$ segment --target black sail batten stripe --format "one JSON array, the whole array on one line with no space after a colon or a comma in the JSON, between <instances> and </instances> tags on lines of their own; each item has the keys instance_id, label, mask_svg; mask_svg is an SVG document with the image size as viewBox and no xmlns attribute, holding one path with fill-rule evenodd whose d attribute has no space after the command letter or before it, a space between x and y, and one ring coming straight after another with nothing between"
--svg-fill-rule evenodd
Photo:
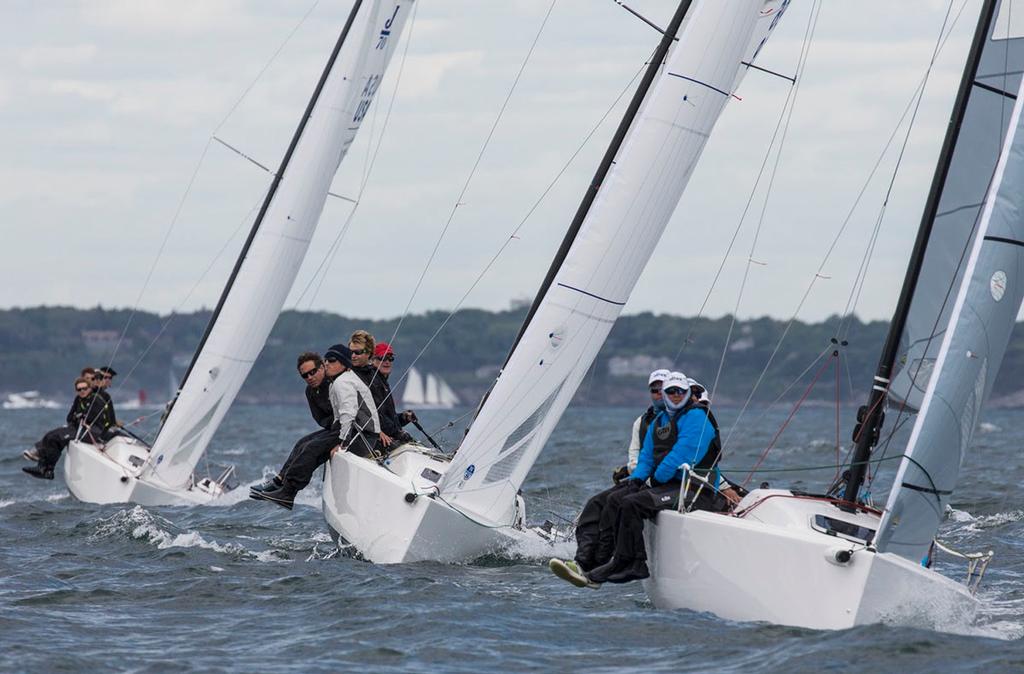
<instances>
[{"instance_id":1,"label":"black sail batten stripe","mask_svg":"<svg viewBox=\"0 0 1024 674\"><path fill-rule=\"evenodd\" d=\"M990 241L1009 244L1024 247L1024 241L1002 237L989 235L984 237L984 241Z\"/></svg>"},{"instance_id":2,"label":"black sail batten stripe","mask_svg":"<svg viewBox=\"0 0 1024 674\"><path fill-rule=\"evenodd\" d=\"M974 86L1003 96L1016 101L1017 95L1004 90L984 83L976 80L974 82Z\"/></svg>"},{"instance_id":3,"label":"black sail batten stripe","mask_svg":"<svg viewBox=\"0 0 1024 674\"><path fill-rule=\"evenodd\" d=\"M713 86L705 82L677 73L667 72L668 75L703 86L727 97L731 95L730 93Z\"/></svg>"},{"instance_id":4,"label":"black sail batten stripe","mask_svg":"<svg viewBox=\"0 0 1024 674\"><path fill-rule=\"evenodd\" d=\"M558 286L571 290L616 306L623 306L627 303L615 301L581 289L561 283L557 283Z\"/></svg>"},{"instance_id":5,"label":"black sail batten stripe","mask_svg":"<svg viewBox=\"0 0 1024 674\"><path fill-rule=\"evenodd\" d=\"M933 494L934 495L952 495L953 491L951 490L941 490L917 485L906 482L902 482L901 487L910 489L915 491Z\"/></svg>"},{"instance_id":6,"label":"black sail batten stripe","mask_svg":"<svg viewBox=\"0 0 1024 674\"><path fill-rule=\"evenodd\" d=\"M355 0L341 33L337 41L279 167L269 188L267 194L209 321L199 344L177 390L178 392L170 404L154 440L154 445L164 425L170 417L177 399L184 388L209 337L244 262L266 214L309 119L364 0Z\"/></svg>"},{"instance_id":7,"label":"black sail batten stripe","mask_svg":"<svg viewBox=\"0 0 1024 674\"><path fill-rule=\"evenodd\" d=\"M876 370L876 377L888 381L899 353L899 346L923 265L929 239L931 235L970 97L978 75L978 69L996 9L997 0L985 0L980 10L978 19L943 143L898 300ZM855 504L864 480L867 464L871 455L873 432L861 432L850 462L850 474L842 499ZM874 429L878 424L885 392L872 389L869 394L867 407L869 413L863 422L864 429Z\"/></svg>"},{"instance_id":8,"label":"black sail batten stripe","mask_svg":"<svg viewBox=\"0 0 1024 674\"><path fill-rule=\"evenodd\" d=\"M584 196L527 314L504 362L503 369L508 363L544 299L575 240L603 182L614 162L616 156L665 59L685 16L689 10L693 0L681 0L657 47L604 155L591 183ZM478 415L490 393L490 388L482 399L476 410Z\"/></svg>"}]
</instances>

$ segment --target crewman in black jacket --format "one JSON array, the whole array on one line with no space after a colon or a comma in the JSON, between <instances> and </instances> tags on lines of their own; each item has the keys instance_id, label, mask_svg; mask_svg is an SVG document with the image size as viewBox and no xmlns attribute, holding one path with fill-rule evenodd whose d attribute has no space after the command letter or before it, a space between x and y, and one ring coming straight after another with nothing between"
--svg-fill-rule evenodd
<instances>
[{"instance_id":1,"label":"crewman in black jacket","mask_svg":"<svg viewBox=\"0 0 1024 674\"><path fill-rule=\"evenodd\" d=\"M95 370L93 386L96 393L103 400L104 406L104 412L106 416L106 427L112 430L123 425L117 420L111 396L107 390L112 383L113 377L117 375L116 371L110 366L105 366Z\"/></svg>"},{"instance_id":2,"label":"crewman in black jacket","mask_svg":"<svg viewBox=\"0 0 1024 674\"><path fill-rule=\"evenodd\" d=\"M293 465L307 461L310 455L320 455L323 445L329 448L338 442L337 431L334 427L334 413L329 396L331 382L342 372L336 359L323 360L318 353L306 352L298 356L297 367L298 374L306 383L305 394L311 415L320 428L312 433L305 435L296 442L278 474L273 476L263 483L250 489L250 497L259 500L272 500L265 497L265 493L271 493L280 489L286 480ZM306 486L308 480L295 490L297 491Z\"/></svg>"},{"instance_id":3,"label":"crewman in black jacket","mask_svg":"<svg viewBox=\"0 0 1024 674\"><path fill-rule=\"evenodd\" d=\"M376 369L377 373L369 387L374 398L381 426L381 431L392 439L391 449L413 440L412 436L405 432L402 427L410 423L418 420L413 410L408 410L398 413L396 407L393 393L388 380L393 368L395 354L389 343L381 342L376 344L371 362Z\"/></svg>"},{"instance_id":4,"label":"crewman in black jacket","mask_svg":"<svg viewBox=\"0 0 1024 674\"><path fill-rule=\"evenodd\" d=\"M93 390L87 379L79 376L74 383L76 396L66 417L66 425L49 431L31 449L24 452L23 456L27 459L37 461L36 466L23 468L23 471L34 477L42 479L53 479L55 466L68 443L77 436L86 442L99 443L108 431L106 424L106 414L103 401Z\"/></svg>"}]
</instances>

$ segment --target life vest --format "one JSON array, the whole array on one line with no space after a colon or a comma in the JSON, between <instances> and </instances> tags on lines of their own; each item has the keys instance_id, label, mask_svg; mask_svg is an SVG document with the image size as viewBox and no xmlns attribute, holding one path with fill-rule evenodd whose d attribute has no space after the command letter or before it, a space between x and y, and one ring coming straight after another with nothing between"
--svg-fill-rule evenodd
<instances>
[{"instance_id":1,"label":"life vest","mask_svg":"<svg viewBox=\"0 0 1024 674\"><path fill-rule=\"evenodd\" d=\"M652 435L654 465L656 469L674 447L678 439L678 421L682 416L696 408L704 410L714 430L714 435L705 454L697 465L690 467L693 471L699 474L706 475L717 465L721 452L721 446L718 426L706 403L698 402L690 402L674 414L668 414L668 423L659 426L656 422Z\"/></svg>"},{"instance_id":2,"label":"life vest","mask_svg":"<svg viewBox=\"0 0 1024 674\"><path fill-rule=\"evenodd\" d=\"M649 406L640 418L640 422L638 432L638 441L637 445L642 447L644 439L646 438L650 424L657 418L658 413L653 406Z\"/></svg>"}]
</instances>

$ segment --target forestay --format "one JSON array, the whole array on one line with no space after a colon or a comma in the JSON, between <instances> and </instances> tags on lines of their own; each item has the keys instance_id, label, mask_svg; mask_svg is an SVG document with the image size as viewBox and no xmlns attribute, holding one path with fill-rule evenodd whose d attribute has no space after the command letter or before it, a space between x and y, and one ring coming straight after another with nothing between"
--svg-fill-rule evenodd
<instances>
[{"instance_id":1,"label":"forestay","mask_svg":"<svg viewBox=\"0 0 1024 674\"><path fill-rule=\"evenodd\" d=\"M990 392L1009 341L1024 293L1024 131L1021 116L1021 40L999 39L999 17L1009 8L1001 7L989 29L988 57L979 68L978 84L974 88L971 99L985 99L974 108L992 113L1003 108L1003 101L1015 102L1002 123L997 117L988 116L989 128L973 127L973 135L961 136L960 144L971 143L973 152L985 150L995 143L988 136L1003 137L996 167L985 175L987 188L980 207L971 207L978 220L966 223L960 238L969 237L961 280L946 321L940 325L942 338L920 408L884 514L876 542L878 549L916 561L923 559L944 516L982 406ZM940 282L947 288L953 274Z\"/></svg>"},{"instance_id":2,"label":"forestay","mask_svg":"<svg viewBox=\"0 0 1024 674\"><path fill-rule=\"evenodd\" d=\"M510 524L513 517L517 492L618 317L672 215L711 130L746 69L740 63L752 60L783 12L789 0L749 0L726 2L701 0L693 3L677 34L679 40L646 95L580 229L546 291L541 296L517 344L453 460L441 486L441 495L448 503L487 523Z\"/></svg>"},{"instance_id":3,"label":"forestay","mask_svg":"<svg viewBox=\"0 0 1024 674\"><path fill-rule=\"evenodd\" d=\"M946 177L941 187L941 193L919 280L916 287L889 393L895 403L905 403L908 411L917 412L933 371L965 261L1007 130L1024 62L1024 1L1005 0L993 11L975 78Z\"/></svg>"},{"instance_id":4,"label":"forestay","mask_svg":"<svg viewBox=\"0 0 1024 674\"><path fill-rule=\"evenodd\" d=\"M177 398L154 443L149 471L170 487L186 487L198 461L237 394L263 346L295 280L324 207L332 179L356 135L382 79L414 0L357 0L346 25L263 206L219 306Z\"/></svg>"}]
</instances>

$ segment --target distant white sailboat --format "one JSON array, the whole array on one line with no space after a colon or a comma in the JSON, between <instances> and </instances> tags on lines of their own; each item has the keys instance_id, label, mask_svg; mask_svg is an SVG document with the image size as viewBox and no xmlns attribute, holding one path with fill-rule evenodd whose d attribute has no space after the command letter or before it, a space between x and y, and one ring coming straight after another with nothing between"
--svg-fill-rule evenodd
<instances>
[{"instance_id":1,"label":"distant white sailboat","mask_svg":"<svg viewBox=\"0 0 1024 674\"><path fill-rule=\"evenodd\" d=\"M416 368L411 368L406 376L406 383L400 399L403 406L421 409L450 409L460 404L460 399L447 383L440 376L433 373L428 373L424 382L424 378Z\"/></svg>"},{"instance_id":2,"label":"distant white sailboat","mask_svg":"<svg viewBox=\"0 0 1024 674\"><path fill-rule=\"evenodd\" d=\"M8 394L2 404L2 408L6 410L33 409L56 409L63 406L58 402L44 397L39 392L34 390Z\"/></svg>"},{"instance_id":3,"label":"distant white sailboat","mask_svg":"<svg viewBox=\"0 0 1024 674\"><path fill-rule=\"evenodd\" d=\"M132 502L148 505L207 502L223 493L227 472L218 479L196 479L193 471L239 391L269 335L302 264L329 193L333 177L351 145L378 90L414 0L356 0L288 148L191 363L150 448L134 438L118 436L102 447L72 440L64 465L66 482L74 497L93 503Z\"/></svg>"}]
</instances>

